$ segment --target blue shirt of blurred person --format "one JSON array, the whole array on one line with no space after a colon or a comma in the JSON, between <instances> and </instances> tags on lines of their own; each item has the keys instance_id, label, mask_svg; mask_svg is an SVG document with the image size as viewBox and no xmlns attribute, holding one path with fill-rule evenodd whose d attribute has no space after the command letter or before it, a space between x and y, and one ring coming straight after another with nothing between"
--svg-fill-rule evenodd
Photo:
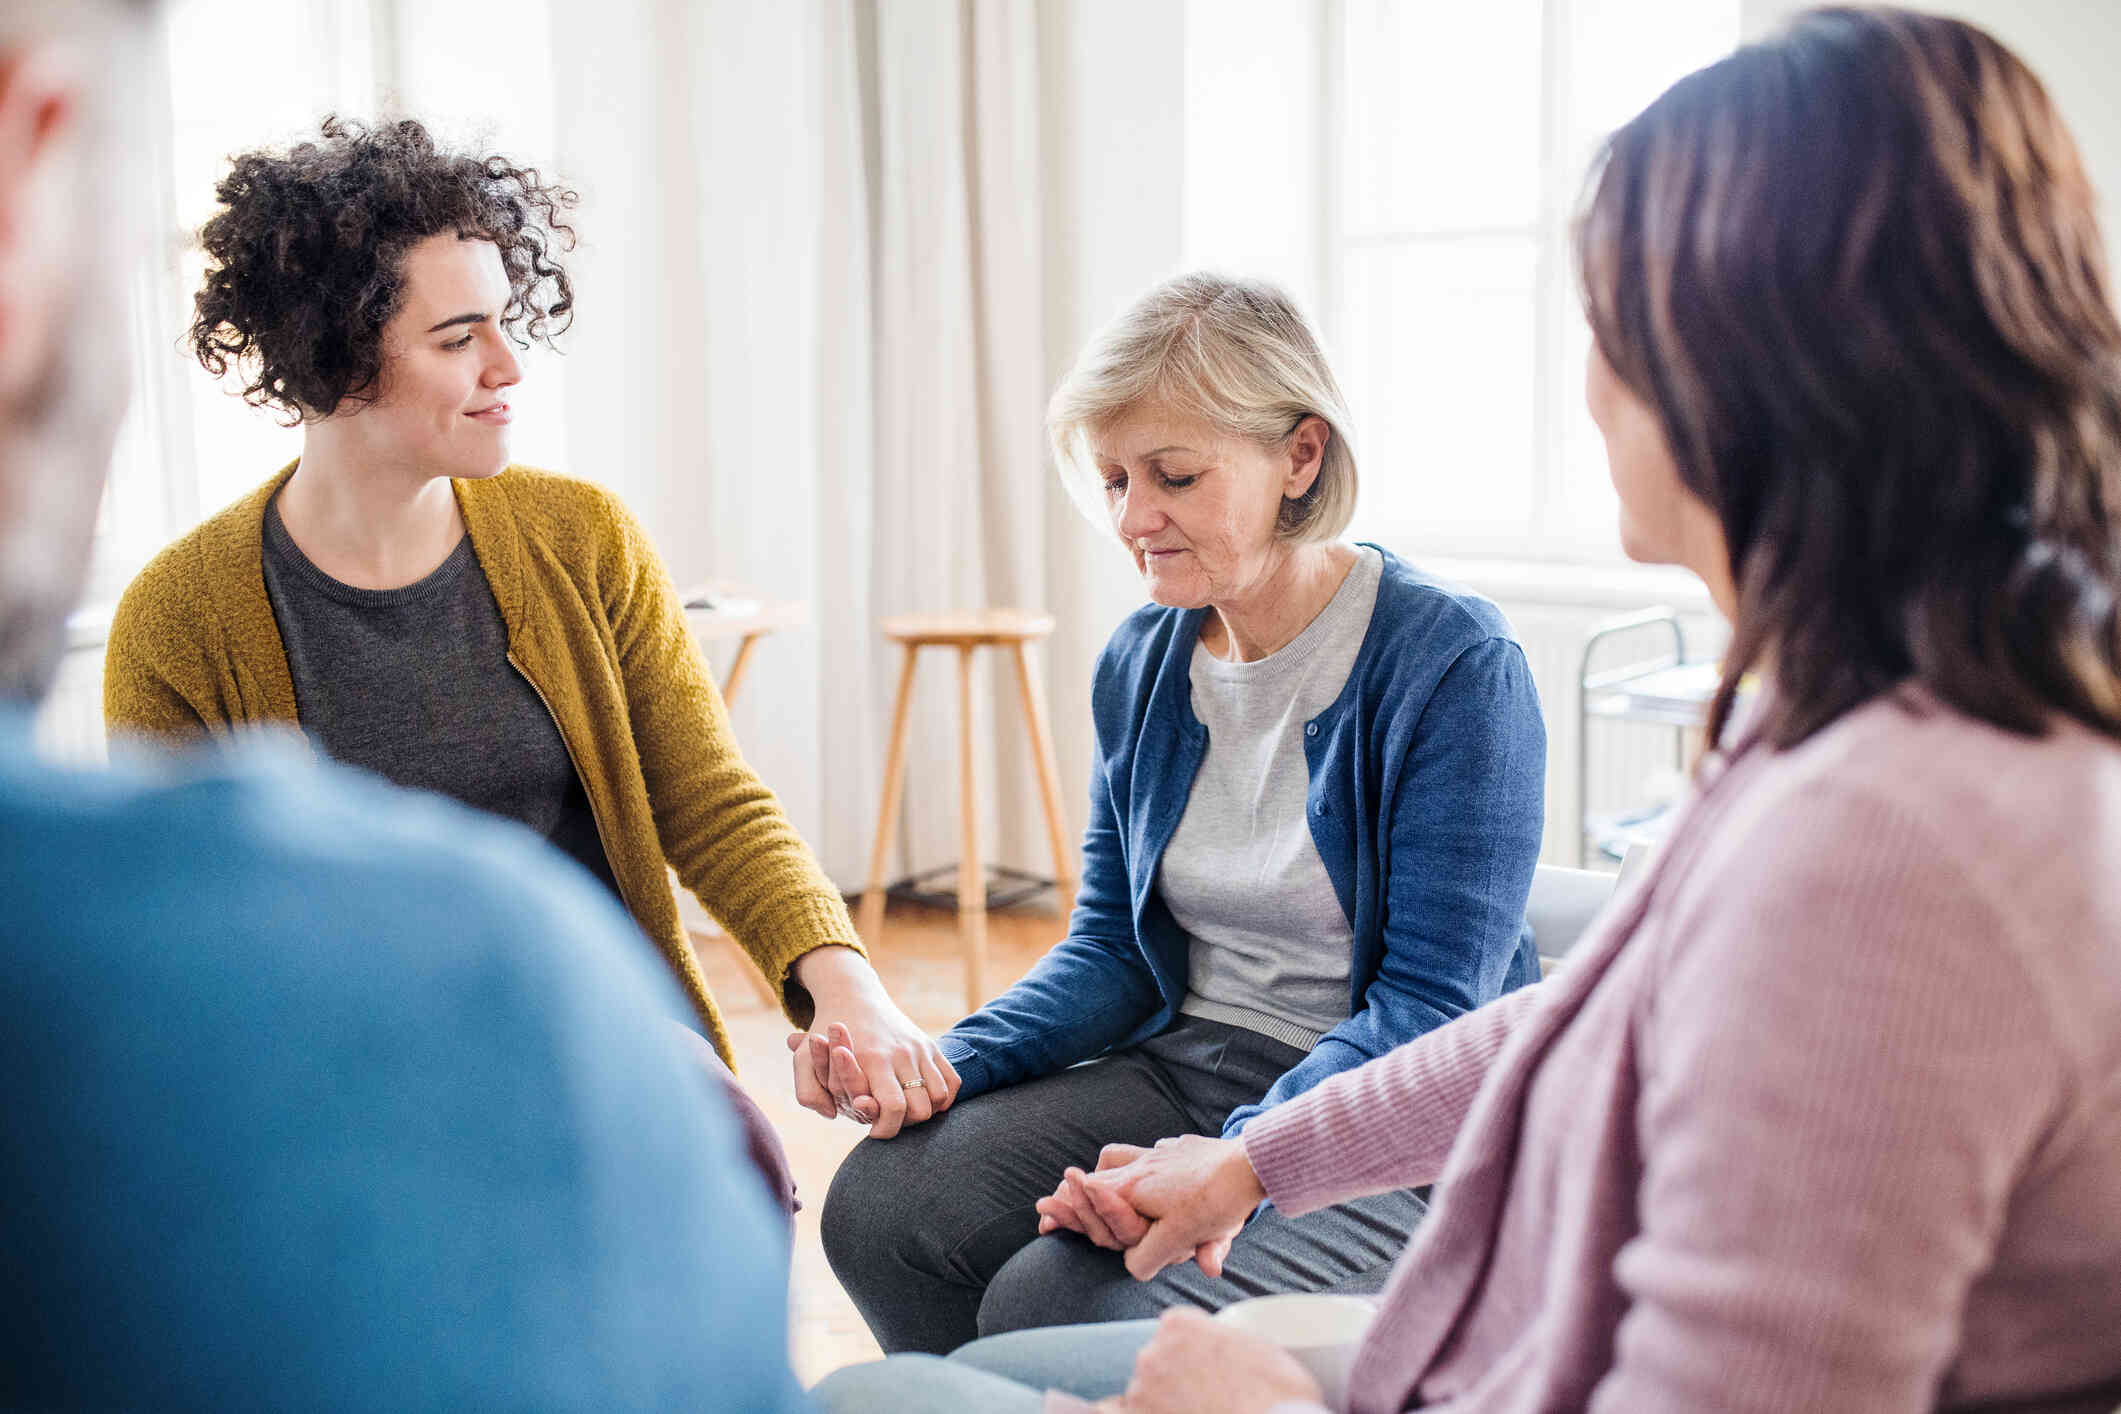
<instances>
[{"instance_id":1,"label":"blue shirt of blurred person","mask_svg":"<svg viewBox=\"0 0 2121 1414\"><path fill-rule=\"evenodd\" d=\"M575 867L519 829L273 748L163 769L66 772L30 758L26 717L0 710L0 1070L8 1112L0 1133L0 1407L240 1409L797 1410L806 1404L786 1362L786 1229L745 1156L736 1120L677 1036L684 1005L616 905Z\"/></svg>"}]
</instances>

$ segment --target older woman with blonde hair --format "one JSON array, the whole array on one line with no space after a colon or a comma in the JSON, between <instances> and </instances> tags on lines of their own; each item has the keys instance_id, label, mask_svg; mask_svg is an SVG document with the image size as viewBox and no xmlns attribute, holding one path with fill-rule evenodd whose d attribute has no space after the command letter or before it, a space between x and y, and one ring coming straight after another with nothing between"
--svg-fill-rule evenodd
<instances>
[{"instance_id":1,"label":"older woman with blonde hair","mask_svg":"<svg viewBox=\"0 0 2121 1414\"><path fill-rule=\"evenodd\" d=\"M1066 936L1019 984L939 1038L962 1083L956 1106L924 1129L861 1144L842 1166L827 1202L822 1231L831 1263L886 1351L947 1351L981 1333L1130 1316L1284 1290L1376 1289L1426 1208L1411 1189L1379 1194L1293 1220L1267 1211L1231 1244L1216 1281L1191 1267L1136 1285L1116 1253L1042 1223L1034 1206L1068 1164L1091 1165L1103 1147L1191 1134L1235 1136L1255 1117L1535 977L1523 909L1542 833L1545 732L1527 661L1497 609L1373 546L1343 543L1358 484L1341 392L1307 323L1285 294L1262 284L1195 273L1153 289L1088 347L1052 399L1048 426L1064 478L1129 547L1150 599L1109 640L1092 686L1095 741L1082 889ZM833 1055L834 1088L860 1092L854 1056Z\"/></svg>"}]
</instances>

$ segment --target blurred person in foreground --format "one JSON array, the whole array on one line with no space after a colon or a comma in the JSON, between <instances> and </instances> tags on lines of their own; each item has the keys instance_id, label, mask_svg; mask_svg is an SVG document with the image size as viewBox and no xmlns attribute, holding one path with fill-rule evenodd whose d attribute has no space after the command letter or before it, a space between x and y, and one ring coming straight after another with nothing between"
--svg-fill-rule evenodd
<instances>
[{"instance_id":1,"label":"blurred person in foreground","mask_svg":"<svg viewBox=\"0 0 2121 1414\"><path fill-rule=\"evenodd\" d=\"M938 1047L891 999L865 956L842 899L740 749L661 556L620 498L596 483L510 463L511 421L525 393L520 349L559 338L573 317L571 190L498 152L452 149L411 118L372 126L330 118L309 141L237 154L216 189L219 208L198 234L210 264L196 293L188 348L210 374L238 373L246 400L301 427L301 457L170 545L138 574L115 611L105 663L105 713L113 732L195 742L259 725L295 725L328 757L526 824L574 859L626 907L692 1004L696 1026L732 1072L736 1062L724 1021L682 924L671 872L730 932L775 990L790 1021L851 1050L866 1077L859 1091L830 1094L800 1046L792 1059L798 1100L827 1117L856 1110L882 1136L948 1108L958 1079Z\"/></svg>"},{"instance_id":2,"label":"blurred person in foreground","mask_svg":"<svg viewBox=\"0 0 2121 1414\"><path fill-rule=\"evenodd\" d=\"M1350 1378L1351 1410L1888 1411L1999 1409L2110 1414L2121 1397L2121 367L2121 337L2091 192L2075 144L2026 66L1978 28L1909 11L1826 9L1681 81L1609 140L1576 235L1594 345L1586 397L1605 439L1628 553L1697 572L1734 628L1693 800L1645 877L1630 884L1557 973L1261 1116L1236 1141L1201 1137L1105 1156L1105 1169L1041 1203L1047 1218L1109 1234L1138 1278L1190 1257L1212 1272L1262 1198L1290 1213L1433 1180L1439 1199L1388 1287ZM895 1361L843 1373L819 1393L832 1410L1034 1409L1049 1385L1137 1414L1315 1410L1320 1389L1287 1354L1188 1311L1160 1322L1018 1335L975 1344L953 1361ZM1756 702L1732 711L1745 673L1763 682Z\"/></svg>"},{"instance_id":3,"label":"blurred person in foreground","mask_svg":"<svg viewBox=\"0 0 2121 1414\"><path fill-rule=\"evenodd\" d=\"M151 6L108 0L13 0L0 6L0 919L0 1062L9 1108L0 1136L0 1407L44 1409L801 1409L787 1361L785 1232L744 1153L737 1121L682 1039L683 1001L610 897L520 829L277 749L89 773L42 765L30 751L30 710L50 683L79 586L124 393L126 275L136 254L121 200L125 154L147 116L129 111L150 46Z\"/></svg>"}]
</instances>

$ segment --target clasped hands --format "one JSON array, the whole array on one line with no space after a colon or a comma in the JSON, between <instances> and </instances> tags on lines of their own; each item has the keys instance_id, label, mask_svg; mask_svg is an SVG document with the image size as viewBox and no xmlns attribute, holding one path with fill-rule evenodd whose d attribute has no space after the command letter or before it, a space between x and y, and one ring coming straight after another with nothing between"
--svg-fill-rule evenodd
<instances>
[{"instance_id":1,"label":"clasped hands","mask_svg":"<svg viewBox=\"0 0 2121 1414\"><path fill-rule=\"evenodd\" d=\"M1036 1201L1041 1235L1069 1229L1108 1249L1123 1252L1129 1272L1138 1280L1148 1280L1164 1268L1191 1257L1210 1277L1219 1277L1230 1246L1249 1215L1266 1196L1240 1141L1189 1135L1160 1140L1152 1149L1116 1143L1101 1150L1094 1172L1068 1167L1053 1195Z\"/></svg>"},{"instance_id":2,"label":"clasped hands","mask_svg":"<svg viewBox=\"0 0 2121 1414\"><path fill-rule=\"evenodd\" d=\"M816 1004L810 1029L788 1035L797 1102L828 1119L841 1115L867 1125L872 1138L891 1139L906 1125L919 1125L948 1109L958 1094L961 1080L937 1044L893 1003L866 960L849 948L828 945L799 957L792 973Z\"/></svg>"},{"instance_id":3,"label":"clasped hands","mask_svg":"<svg viewBox=\"0 0 2121 1414\"><path fill-rule=\"evenodd\" d=\"M1039 1198L1039 1232L1078 1232L1106 1249L1126 1254L1126 1270L1142 1281L1190 1257L1210 1276L1220 1276L1232 1242L1267 1194L1241 1142L1186 1133L1146 1149L1132 1145L1105 1145L1092 1172L1069 1167L1050 1198ZM1149 1345L1143 1346L1125 1394L1100 1404L1101 1414L1183 1414L1188 1410L1215 1410L1215 1414L1267 1410L1284 1399L1315 1402L1322 1395L1316 1380L1283 1349L1211 1320L1190 1307L1165 1312Z\"/></svg>"},{"instance_id":4,"label":"clasped hands","mask_svg":"<svg viewBox=\"0 0 2121 1414\"><path fill-rule=\"evenodd\" d=\"M1072 1230L1104 1248L1124 1252L1127 1270L1139 1281L1190 1257L1210 1277L1219 1277L1233 1241L1266 1194L1241 1142L1193 1135L1162 1139L1152 1148L1114 1144L1102 1149L1094 1172L1069 1167L1053 1195L1037 1200L1040 1234ZM1139 1356L1127 1392L1098 1406L1101 1414L1178 1414L1199 1409L1231 1414L1268 1409L1283 1401L1318 1402L1323 1394L1314 1378L1285 1351L1188 1308L1168 1312Z\"/></svg>"}]
</instances>

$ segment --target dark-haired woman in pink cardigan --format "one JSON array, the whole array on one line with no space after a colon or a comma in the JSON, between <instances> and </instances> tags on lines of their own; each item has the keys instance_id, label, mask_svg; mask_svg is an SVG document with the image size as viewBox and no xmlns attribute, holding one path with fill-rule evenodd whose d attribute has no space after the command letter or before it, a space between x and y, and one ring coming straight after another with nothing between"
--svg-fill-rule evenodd
<instances>
[{"instance_id":1,"label":"dark-haired woman in pink cardigan","mask_svg":"<svg viewBox=\"0 0 2121 1414\"><path fill-rule=\"evenodd\" d=\"M1236 1141L1195 1137L1119 1152L1039 1205L1047 1221L1125 1249L1137 1277L1190 1258L1209 1270L1262 1197L1291 1214L1406 1184L1437 1183L1438 1204L1401 1261L1352 1373L1347 1406L1361 1414L1406 1410L2112 1410L2121 1399L2121 339L2091 192L2075 147L2032 73L1984 32L1951 20L1886 10L1822 10L1680 82L1610 140L1577 231L1578 264L1595 341L1586 392L1608 450L1628 553L1699 573L1734 628L1708 756L1672 840L1556 973L1257 1118ZM950 1362L885 1362L821 1386L828 1409L1039 1408L1038 1386L1059 1384L1133 1414L1314 1410L1320 1389L1287 1354L1194 1312L1157 1323L1065 1329L974 1344ZM1733 718L1734 689L1748 672L1763 690Z\"/></svg>"}]
</instances>

